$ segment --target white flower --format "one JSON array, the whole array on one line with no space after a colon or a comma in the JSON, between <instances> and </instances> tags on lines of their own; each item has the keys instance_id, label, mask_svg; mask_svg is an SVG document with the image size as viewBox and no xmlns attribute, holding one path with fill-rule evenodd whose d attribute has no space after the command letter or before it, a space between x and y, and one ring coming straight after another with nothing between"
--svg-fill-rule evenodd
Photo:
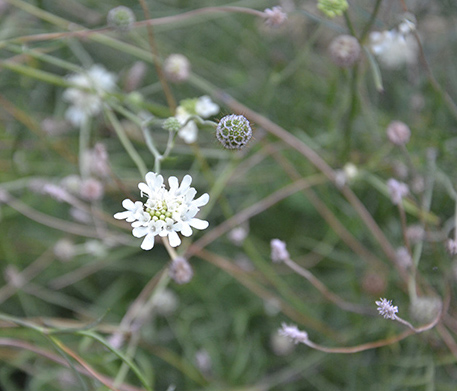
<instances>
[{"instance_id":1,"label":"white flower","mask_svg":"<svg viewBox=\"0 0 457 391\"><path fill-rule=\"evenodd\" d=\"M113 91L115 87L116 80L116 76L108 71L103 67L99 65L93 65L87 72L83 73L70 75L67 80L75 86L64 90L63 99L71 104L65 114L66 119L74 126L79 126L90 117L98 114L101 110L103 101L102 100L105 93Z\"/></svg>"},{"instance_id":2,"label":"white flower","mask_svg":"<svg viewBox=\"0 0 457 391\"><path fill-rule=\"evenodd\" d=\"M181 105L177 107L175 117L182 125L187 124L178 131L178 136L183 139L185 143L190 144L197 140L198 130L197 124L192 120L188 121L194 114L203 118L207 118L218 113L220 111L220 107L212 101L210 97L205 95L197 99L190 99L183 101Z\"/></svg>"},{"instance_id":3,"label":"white flower","mask_svg":"<svg viewBox=\"0 0 457 391\"><path fill-rule=\"evenodd\" d=\"M198 99L195 105L195 110L197 114L198 115L204 118L207 118L213 115L215 115L220 111L220 107L215 103L212 101L210 97L205 95L199 98Z\"/></svg>"},{"instance_id":4,"label":"white flower","mask_svg":"<svg viewBox=\"0 0 457 391\"><path fill-rule=\"evenodd\" d=\"M187 237L191 236L193 232L191 227L201 230L208 228L209 222L195 217L201 207L207 204L210 196L206 193L194 200L197 191L191 186L192 178L189 174L184 177L180 185L178 179L172 175L168 180L169 190L165 188L163 176L149 171L145 176L146 182L138 185L142 196L146 195L149 199L144 203L139 201L135 202L128 199L124 200L122 204L126 211L115 213L114 218L119 219L124 219L132 225L133 229L132 234L136 237L140 238L144 237L141 248L148 251L153 248L156 236L167 237L171 246L176 247L182 244L178 232Z\"/></svg>"},{"instance_id":5,"label":"white flower","mask_svg":"<svg viewBox=\"0 0 457 391\"><path fill-rule=\"evenodd\" d=\"M197 140L198 131L198 127L194 121L189 121L186 125L181 128L178 133L178 136L183 139L185 143L190 144ZM182 125L184 125L188 119L193 115L187 111L184 107L178 105L175 116Z\"/></svg>"},{"instance_id":6,"label":"white flower","mask_svg":"<svg viewBox=\"0 0 457 391\"><path fill-rule=\"evenodd\" d=\"M181 54L172 54L166 58L164 62L163 67L165 74L168 80L175 82L181 82L186 80L189 78L190 74L191 65L187 57Z\"/></svg>"},{"instance_id":7,"label":"white flower","mask_svg":"<svg viewBox=\"0 0 457 391\"><path fill-rule=\"evenodd\" d=\"M383 66L392 69L398 68L404 64L411 64L415 62L417 58L418 46L417 42L414 36L410 34L404 34L395 30L389 30L391 31L376 32L372 32L369 37L371 51L377 56Z\"/></svg>"}]
</instances>

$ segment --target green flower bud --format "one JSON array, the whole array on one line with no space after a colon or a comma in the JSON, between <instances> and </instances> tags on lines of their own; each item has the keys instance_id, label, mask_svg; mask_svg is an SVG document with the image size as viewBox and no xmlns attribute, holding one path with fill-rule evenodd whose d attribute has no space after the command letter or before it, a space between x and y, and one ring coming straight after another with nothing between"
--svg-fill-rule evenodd
<instances>
[{"instance_id":1,"label":"green flower bud","mask_svg":"<svg viewBox=\"0 0 457 391\"><path fill-rule=\"evenodd\" d=\"M334 18L336 16L342 15L343 12L347 10L348 6L348 4L346 0L318 0L318 6L317 4L318 9L322 11L326 16L330 18Z\"/></svg>"}]
</instances>

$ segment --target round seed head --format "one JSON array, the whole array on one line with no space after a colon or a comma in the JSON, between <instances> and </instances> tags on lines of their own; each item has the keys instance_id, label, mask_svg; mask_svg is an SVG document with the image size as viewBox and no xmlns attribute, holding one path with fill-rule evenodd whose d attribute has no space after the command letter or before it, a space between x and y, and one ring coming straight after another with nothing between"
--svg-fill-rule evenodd
<instances>
[{"instance_id":1,"label":"round seed head","mask_svg":"<svg viewBox=\"0 0 457 391\"><path fill-rule=\"evenodd\" d=\"M132 27L136 20L135 16L131 9L127 7L123 6L119 6L110 10L107 17L108 26L120 32L128 32Z\"/></svg>"},{"instance_id":2,"label":"round seed head","mask_svg":"<svg viewBox=\"0 0 457 391\"><path fill-rule=\"evenodd\" d=\"M219 142L227 149L241 149L248 143L252 136L252 129L248 120L242 115L231 114L222 118L219 123L216 129L216 136Z\"/></svg>"},{"instance_id":3,"label":"round seed head","mask_svg":"<svg viewBox=\"0 0 457 391\"><path fill-rule=\"evenodd\" d=\"M344 67L344 68L353 66L359 59L361 51L360 45L358 41L355 37L348 35L340 35L333 40L329 46L329 50L331 58L334 64L340 67Z\"/></svg>"}]
</instances>

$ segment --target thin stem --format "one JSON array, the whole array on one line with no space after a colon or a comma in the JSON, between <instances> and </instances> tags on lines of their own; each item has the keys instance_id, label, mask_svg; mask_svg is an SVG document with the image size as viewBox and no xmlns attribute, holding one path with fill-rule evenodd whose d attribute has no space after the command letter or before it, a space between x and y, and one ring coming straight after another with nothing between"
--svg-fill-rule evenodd
<instances>
[{"instance_id":1,"label":"thin stem","mask_svg":"<svg viewBox=\"0 0 457 391\"><path fill-rule=\"evenodd\" d=\"M148 24L147 27L148 37L149 43L153 57L153 59L157 74L166 98L169 107L171 112L174 113L176 109L176 102L164 74L160 63L159 62L159 55L155 39L152 25ZM145 0L139 0L139 4L140 3L146 18L146 19L150 19L149 10Z\"/></svg>"},{"instance_id":2,"label":"thin stem","mask_svg":"<svg viewBox=\"0 0 457 391\"><path fill-rule=\"evenodd\" d=\"M371 29L373 25L379 10L382 2L382 0L377 0L373 11L368 22L364 28L360 37L360 42L364 43L363 42Z\"/></svg>"},{"instance_id":3,"label":"thin stem","mask_svg":"<svg viewBox=\"0 0 457 391\"><path fill-rule=\"evenodd\" d=\"M104 112L119 138L123 146L132 160L136 165L142 177L146 177L145 176L148 170L143 160L134 147L127 136L122 126L119 121L114 114L111 108L110 108L105 105Z\"/></svg>"},{"instance_id":4,"label":"thin stem","mask_svg":"<svg viewBox=\"0 0 457 391\"><path fill-rule=\"evenodd\" d=\"M85 163L86 159L87 151L89 150L90 136L91 120L88 115L82 122L80 127L79 142L79 165L80 175L82 179L86 179L89 174L89 166Z\"/></svg>"},{"instance_id":5,"label":"thin stem","mask_svg":"<svg viewBox=\"0 0 457 391\"><path fill-rule=\"evenodd\" d=\"M334 303L339 307L344 310L356 313L365 314L373 314L374 312L362 307L345 301L340 297L331 291L318 279L309 271L296 264L292 259L288 258L284 259L283 263L297 273L303 277L308 281L328 300Z\"/></svg>"}]
</instances>

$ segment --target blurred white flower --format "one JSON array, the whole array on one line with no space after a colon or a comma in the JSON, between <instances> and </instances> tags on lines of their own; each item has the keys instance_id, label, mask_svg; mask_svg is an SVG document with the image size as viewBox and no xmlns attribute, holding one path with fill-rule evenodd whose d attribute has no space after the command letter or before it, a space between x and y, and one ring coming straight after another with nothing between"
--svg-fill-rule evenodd
<instances>
[{"instance_id":1,"label":"blurred white flower","mask_svg":"<svg viewBox=\"0 0 457 391\"><path fill-rule=\"evenodd\" d=\"M399 205L402 201L403 198L408 195L409 191L407 184L398 181L392 178L387 181L387 185L392 203L395 205Z\"/></svg>"},{"instance_id":2,"label":"blurred white flower","mask_svg":"<svg viewBox=\"0 0 457 391\"><path fill-rule=\"evenodd\" d=\"M89 117L94 116L100 113L102 106L104 94L113 91L115 87L117 77L112 73L108 72L105 68L100 65L93 65L87 72L70 75L66 80L75 86L65 90L63 94L63 99L71 104L65 114L66 119L74 126L78 126L85 122Z\"/></svg>"},{"instance_id":3,"label":"blurred white flower","mask_svg":"<svg viewBox=\"0 0 457 391\"><path fill-rule=\"evenodd\" d=\"M177 178L173 176L168 178L169 190L165 189L163 176L149 171L145 176L146 182L138 185L142 196L147 194L148 200L144 203L139 201L134 202L126 198L122 204L126 210L115 214L115 219L125 219L132 224L133 229L132 234L137 238L145 237L140 247L145 250L149 250L153 248L156 236L167 237L172 247L180 246L181 241L178 232L187 237L193 235L192 227L201 230L208 228L209 222L195 217L201 207L207 204L210 196L206 193L194 200L197 191L191 186L192 178L189 174L184 177L180 185Z\"/></svg>"},{"instance_id":4,"label":"blurred white flower","mask_svg":"<svg viewBox=\"0 0 457 391\"><path fill-rule=\"evenodd\" d=\"M417 61L418 45L414 36L410 34L404 34L395 30L391 30L389 31L377 32L377 31L370 33L369 40L369 46L373 54L375 54L379 60L381 64L387 68L394 69L406 64L412 64Z\"/></svg>"},{"instance_id":5,"label":"blurred white flower","mask_svg":"<svg viewBox=\"0 0 457 391\"><path fill-rule=\"evenodd\" d=\"M216 114L220 111L220 107L212 101L210 97L205 95L197 99L188 99L181 102L180 106L177 107L175 117L182 125L187 124L178 131L178 136L183 139L185 143L189 144L194 142L197 140L198 130L197 124L191 119L188 123L189 118L195 115L202 117L204 119Z\"/></svg>"},{"instance_id":6,"label":"blurred white flower","mask_svg":"<svg viewBox=\"0 0 457 391\"><path fill-rule=\"evenodd\" d=\"M164 72L167 79L173 82L182 82L188 79L190 74L191 65L187 57L181 54L170 54L165 60L163 66Z\"/></svg>"},{"instance_id":7,"label":"blurred white flower","mask_svg":"<svg viewBox=\"0 0 457 391\"><path fill-rule=\"evenodd\" d=\"M299 330L296 325L287 325L286 323L282 323L282 327L278 331L279 334L283 336L287 337L293 341L296 344L300 342L303 343L307 341L308 341L308 336L307 332Z\"/></svg>"}]
</instances>

